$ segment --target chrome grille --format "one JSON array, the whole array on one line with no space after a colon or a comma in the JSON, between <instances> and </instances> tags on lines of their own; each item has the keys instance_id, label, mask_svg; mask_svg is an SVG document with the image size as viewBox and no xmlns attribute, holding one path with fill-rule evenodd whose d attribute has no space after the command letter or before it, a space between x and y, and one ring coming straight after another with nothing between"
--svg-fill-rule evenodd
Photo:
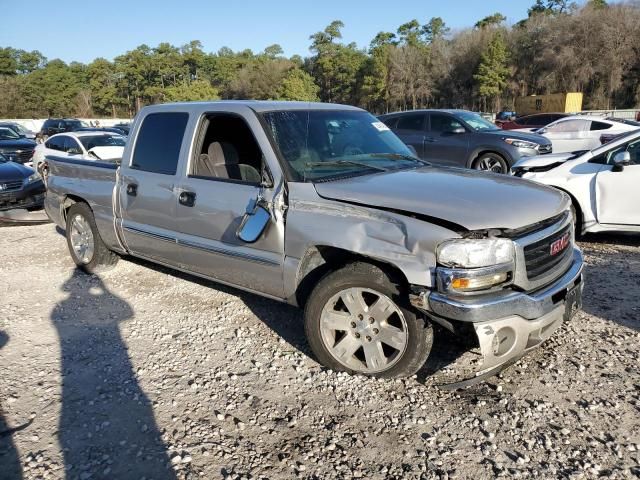
<instances>
[{"instance_id":1,"label":"chrome grille","mask_svg":"<svg viewBox=\"0 0 640 480\"><path fill-rule=\"evenodd\" d=\"M21 189L23 185L23 181L21 180L17 180L19 181L0 182L0 194L7 192L15 191Z\"/></svg>"},{"instance_id":2,"label":"chrome grille","mask_svg":"<svg viewBox=\"0 0 640 480\"><path fill-rule=\"evenodd\" d=\"M567 234L571 235L571 225L537 242L531 244L524 247L524 254L528 280L534 280L542 276L562 263L569 256L573 254L572 243L571 241L562 251L554 255L551 251L552 244L562 238Z\"/></svg>"}]
</instances>

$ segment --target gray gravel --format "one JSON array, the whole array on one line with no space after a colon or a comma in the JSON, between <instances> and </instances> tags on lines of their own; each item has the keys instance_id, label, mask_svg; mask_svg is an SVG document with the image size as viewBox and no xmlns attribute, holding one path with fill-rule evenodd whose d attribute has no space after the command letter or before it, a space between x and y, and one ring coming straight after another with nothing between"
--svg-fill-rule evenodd
<instances>
[{"instance_id":1,"label":"gray gravel","mask_svg":"<svg viewBox=\"0 0 640 480\"><path fill-rule=\"evenodd\" d=\"M458 393L444 391L434 386L439 376L425 378L425 374L445 364L451 337L437 331L438 353L417 377L396 381L381 381L331 372L319 366L310 356L297 309L138 262L122 260L115 269L95 278L75 273L62 236L50 225L0 228L0 433L0 478L140 479L203 478L257 479L262 478L627 478L640 476L640 237L592 237L585 243L587 284L584 309L546 344L490 381Z\"/></svg>"}]
</instances>

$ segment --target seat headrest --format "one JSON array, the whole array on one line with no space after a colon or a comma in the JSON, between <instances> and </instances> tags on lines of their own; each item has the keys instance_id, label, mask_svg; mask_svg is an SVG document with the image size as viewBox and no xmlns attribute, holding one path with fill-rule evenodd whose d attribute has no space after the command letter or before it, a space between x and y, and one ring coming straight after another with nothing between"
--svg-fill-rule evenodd
<instances>
[{"instance_id":1,"label":"seat headrest","mask_svg":"<svg viewBox=\"0 0 640 480\"><path fill-rule=\"evenodd\" d=\"M237 150L233 145L226 142L212 142L209 146L207 152L210 160L215 164L235 165L239 163L239 156Z\"/></svg>"}]
</instances>

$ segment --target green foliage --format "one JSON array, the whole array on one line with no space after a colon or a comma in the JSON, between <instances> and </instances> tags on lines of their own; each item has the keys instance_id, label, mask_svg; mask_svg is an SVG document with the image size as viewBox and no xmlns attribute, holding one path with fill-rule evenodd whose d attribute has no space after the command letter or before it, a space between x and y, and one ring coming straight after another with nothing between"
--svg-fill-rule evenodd
<instances>
[{"instance_id":1,"label":"green foliage","mask_svg":"<svg viewBox=\"0 0 640 480\"><path fill-rule=\"evenodd\" d=\"M482 55L481 60L477 72L474 77L477 83L479 96L485 99L490 99L494 100L498 98L505 88L510 71L507 65L507 50L502 34L496 34L490 42L487 48Z\"/></svg>"},{"instance_id":2,"label":"green foliage","mask_svg":"<svg viewBox=\"0 0 640 480\"><path fill-rule=\"evenodd\" d=\"M195 80L189 83L182 83L168 87L164 91L165 96L167 101L173 102L186 101L208 101L221 99L220 98L218 90L211 85L207 80Z\"/></svg>"},{"instance_id":3,"label":"green foliage","mask_svg":"<svg viewBox=\"0 0 640 480\"><path fill-rule=\"evenodd\" d=\"M427 24L422 27L422 33L426 42L428 43L432 43L437 40L442 38L449 34L450 30L446 25L444 21L441 17L432 17Z\"/></svg>"},{"instance_id":4,"label":"green foliage","mask_svg":"<svg viewBox=\"0 0 640 480\"><path fill-rule=\"evenodd\" d=\"M475 28L481 29L484 28L499 26L508 19L500 13L494 13L494 14L486 17L479 21L475 24Z\"/></svg>"},{"instance_id":5,"label":"green foliage","mask_svg":"<svg viewBox=\"0 0 640 480\"><path fill-rule=\"evenodd\" d=\"M299 68L292 68L287 74L283 80L280 89L279 99L284 100L307 101L311 102L319 100L319 88L315 83L313 77Z\"/></svg>"}]
</instances>

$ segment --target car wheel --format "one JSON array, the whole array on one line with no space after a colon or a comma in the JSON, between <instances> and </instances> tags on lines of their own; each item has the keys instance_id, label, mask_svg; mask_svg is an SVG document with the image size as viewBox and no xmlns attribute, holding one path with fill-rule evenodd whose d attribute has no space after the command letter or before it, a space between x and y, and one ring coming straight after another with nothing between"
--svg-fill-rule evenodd
<instances>
[{"instance_id":1,"label":"car wheel","mask_svg":"<svg viewBox=\"0 0 640 480\"><path fill-rule=\"evenodd\" d=\"M67 213L66 222L66 235L68 247L72 258L74 262L79 268L87 273L94 273L107 270L115 265L119 259L118 255L108 249L102 240L99 234L92 211L86 203L79 202L72 205Z\"/></svg>"},{"instance_id":2,"label":"car wheel","mask_svg":"<svg viewBox=\"0 0 640 480\"><path fill-rule=\"evenodd\" d=\"M433 331L429 322L410 307L407 293L379 267L366 263L353 263L326 275L314 289L305 307L305 332L310 345L319 362L334 370L356 373L385 378L407 377L416 373L425 362L430 352L433 340Z\"/></svg>"},{"instance_id":3,"label":"car wheel","mask_svg":"<svg viewBox=\"0 0 640 480\"><path fill-rule=\"evenodd\" d=\"M505 159L499 155L494 153L488 152L490 153L484 153L475 160L473 164L473 168L477 170L488 171L496 173L500 173L505 174L509 172L509 166Z\"/></svg>"}]
</instances>

